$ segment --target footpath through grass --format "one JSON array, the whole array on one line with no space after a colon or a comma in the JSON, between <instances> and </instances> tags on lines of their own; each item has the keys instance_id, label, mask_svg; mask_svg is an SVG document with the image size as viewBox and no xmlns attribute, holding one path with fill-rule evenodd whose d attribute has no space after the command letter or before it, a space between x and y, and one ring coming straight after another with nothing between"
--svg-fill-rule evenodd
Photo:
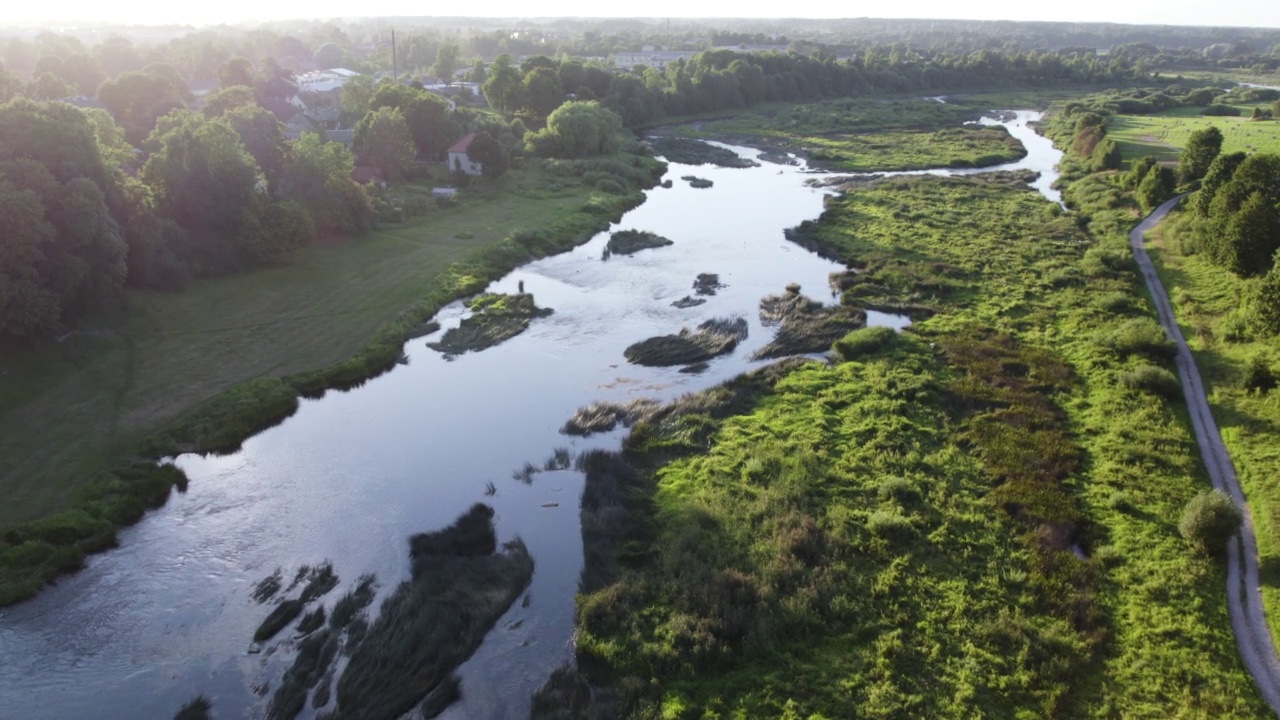
<instances>
[{"instance_id":1,"label":"footpath through grass","mask_svg":"<svg viewBox=\"0 0 1280 720\"><path fill-rule=\"evenodd\" d=\"M405 338L449 300L481 291L488 281L530 259L563 250L584 241L644 199L639 189L655 182L658 165L648 158L627 154L582 161L536 161L503 177L495 186L466 193L456 207L436 209L420 219L337 244L303 249L290 265L200 282L182 293L129 293L129 311L43 348L0 355L0 489L7 498L0 511L0 606L31 594L56 573L78 567L84 554L114 543L114 525L136 520L144 507L162 503L169 490L123 479L114 468L133 457L232 448L249 435L293 413L298 395L356 383L394 366ZM630 187L620 194L595 189L604 174ZM105 482L115 494L107 509L101 496Z\"/></svg>"},{"instance_id":2,"label":"footpath through grass","mask_svg":"<svg viewBox=\"0 0 1280 720\"><path fill-rule=\"evenodd\" d=\"M1280 338L1246 339L1233 330L1241 325L1238 315L1256 280L1242 279L1198 255L1184 252L1190 231L1182 213L1175 213L1148 235L1148 250L1165 286L1169 288L1176 315L1203 377L1212 409L1250 507L1258 544L1262 597L1274 642L1280 643L1280 529L1280 431L1280 392L1251 390L1246 385L1247 366L1255 357L1272 368L1280 367Z\"/></svg>"},{"instance_id":3,"label":"footpath through grass","mask_svg":"<svg viewBox=\"0 0 1280 720\"><path fill-rule=\"evenodd\" d=\"M1206 486L1181 404L1148 378L1169 372L1167 349L1125 257L1090 241L1073 220L1026 188L970 179L912 178L861 188L833 201L808 238L861 269L841 280L846 303L910 305L931 316L902 336L866 329L836 343L837 364L790 363L680 402L637 421L619 462L589 460L583 519L588 561L579 606L578 665L594 692L562 673L534 704L541 713L556 705L622 717L710 718L749 717L1260 717L1265 712L1234 650L1219 563L1193 554L1175 528L1183 503Z\"/></svg>"}]
</instances>

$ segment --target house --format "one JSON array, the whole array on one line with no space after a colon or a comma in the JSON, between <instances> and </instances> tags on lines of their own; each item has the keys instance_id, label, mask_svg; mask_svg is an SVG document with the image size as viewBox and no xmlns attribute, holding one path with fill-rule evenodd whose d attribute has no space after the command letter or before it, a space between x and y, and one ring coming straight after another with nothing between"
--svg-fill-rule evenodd
<instances>
[{"instance_id":1,"label":"house","mask_svg":"<svg viewBox=\"0 0 1280 720\"><path fill-rule=\"evenodd\" d=\"M448 149L448 167L450 171L456 171L475 176L482 174L482 167L480 163L470 158L468 152L471 145L476 136L474 132L468 134Z\"/></svg>"}]
</instances>

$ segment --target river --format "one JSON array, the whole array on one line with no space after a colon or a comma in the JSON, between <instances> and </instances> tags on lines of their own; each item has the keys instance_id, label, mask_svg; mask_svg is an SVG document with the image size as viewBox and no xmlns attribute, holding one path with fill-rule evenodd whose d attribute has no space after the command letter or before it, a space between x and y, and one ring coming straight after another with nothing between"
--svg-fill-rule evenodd
<instances>
[{"instance_id":1,"label":"river","mask_svg":"<svg viewBox=\"0 0 1280 720\"><path fill-rule=\"evenodd\" d=\"M442 718L527 718L529 698L555 667L572 658L573 598L583 559L577 507L584 478L572 469L536 472L528 483L512 477L527 462L540 467L555 449L617 448L622 431L581 440L557 432L577 407L599 400L668 399L713 385L762 364L747 358L773 336L758 320L758 301L795 281L813 298L833 303L827 276L843 268L784 240L783 230L820 215L824 192L805 183L815 175L803 165L765 164L739 169L671 164L672 188L656 188L613 229L647 229L674 240L673 246L602 260L607 232L571 251L532 263L491 284L490 292L515 292L519 283L553 314L501 346L449 360L425 345L439 334L406 343L408 363L357 388L302 402L294 417L247 440L238 452L223 456L182 456L175 460L190 476L190 488L120 534L120 548L88 558L87 567L29 601L0 613L0 720L167 718L199 692L211 697L217 717L260 717L270 696L253 690L276 685L294 653L287 629L257 655L247 652L255 628L270 609L249 597L255 583L275 570L330 560L343 582L325 599L329 605L365 572L378 575L381 597L408 576L407 536L446 526L477 500L494 506L499 540L521 536L537 564L526 601L515 603L459 672L464 696ZM702 374L627 365L622 352L632 342L725 316L742 316L749 322L749 337L731 354L714 360ZM1003 125L1029 149L1026 159L988 170L1033 169L1042 173L1034 187L1052 201L1061 202L1051 185L1060 153L1028 126L1039 114L1020 111ZM717 273L725 287L703 305L681 310L670 303L692 293L693 279L703 272ZM456 326L467 312L456 302L438 314L445 329ZM678 178L687 174L711 179L714 187L697 190ZM906 319L880 313L871 322L901 328ZM759 151L726 145L748 158Z\"/></svg>"}]
</instances>

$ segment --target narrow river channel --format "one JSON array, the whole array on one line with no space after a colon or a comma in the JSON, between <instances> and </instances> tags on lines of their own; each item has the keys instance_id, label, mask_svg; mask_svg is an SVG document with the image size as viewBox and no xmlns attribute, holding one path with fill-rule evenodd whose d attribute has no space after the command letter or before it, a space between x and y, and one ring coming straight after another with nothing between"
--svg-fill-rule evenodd
<instances>
[{"instance_id":1,"label":"narrow river channel","mask_svg":"<svg viewBox=\"0 0 1280 720\"><path fill-rule=\"evenodd\" d=\"M617 448L619 432L581 440L558 433L576 408L598 400L667 399L708 387L762 364L747 359L773 335L758 319L758 301L795 281L812 298L833 303L827 276L842 268L786 241L782 231L821 214L824 192L805 183L816 176L803 165L764 164L746 170L672 164L673 188L656 188L613 229L649 230L672 239L675 245L602 260L607 232L575 250L527 265L489 286L492 292L515 292L519 284L553 314L501 346L449 360L425 345L439 334L407 343L408 364L354 389L304 401L293 418L246 441L240 452L220 457L182 456L175 461L190 475L190 489L120 534L120 548L89 558L86 568L28 602L0 612L0 720L167 718L199 692L211 697L218 717L259 717L294 652L288 629L258 653L247 652L255 629L269 609L249 597L255 583L279 567L288 575L301 565L331 561L342 582L326 599L329 605L364 573L376 573L383 596L408 576L407 536L444 527L478 500L494 506L499 540L522 537L537 565L527 596L514 604L459 673L464 697L442 718L527 718L529 698L554 668L572 657L573 601L583 557L578 520L582 475L572 470L542 471L526 482L512 478L527 462L540 467L555 449ZM745 317L750 335L731 355L715 359L702 374L628 365L622 353L629 344L716 317ZM1026 159L990 170L1031 169L1042 173L1034 186L1054 203L1061 200L1050 188L1060 154L1029 127L1039 113L1021 112L1002 123L1029 149ZM701 305L681 310L671 303L689 294L698 273L717 273L725 287ZM456 302L438 316L446 329L457 324L467 311ZM711 179L715 186L699 190L678 179L687 174ZM871 314L871 323L901 327L896 315ZM759 151L731 147L748 158Z\"/></svg>"}]
</instances>

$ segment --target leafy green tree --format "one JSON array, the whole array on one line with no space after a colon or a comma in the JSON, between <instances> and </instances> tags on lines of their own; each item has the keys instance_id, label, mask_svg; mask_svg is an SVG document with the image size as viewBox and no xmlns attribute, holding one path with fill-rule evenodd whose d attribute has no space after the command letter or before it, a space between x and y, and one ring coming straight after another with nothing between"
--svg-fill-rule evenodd
<instances>
[{"instance_id":1,"label":"leafy green tree","mask_svg":"<svg viewBox=\"0 0 1280 720\"><path fill-rule=\"evenodd\" d=\"M125 135L132 144L139 145L153 129L158 118L183 106L182 92L170 79L156 75L142 72L130 72L103 83L99 89L98 98L125 131Z\"/></svg>"},{"instance_id":2,"label":"leafy green tree","mask_svg":"<svg viewBox=\"0 0 1280 720\"><path fill-rule=\"evenodd\" d=\"M447 84L451 84L461 61L461 51L459 46L452 42L445 42L439 47L433 68L435 74Z\"/></svg>"},{"instance_id":3,"label":"leafy green tree","mask_svg":"<svg viewBox=\"0 0 1280 720\"><path fill-rule=\"evenodd\" d=\"M377 88L369 103L372 110L390 106L401 110L408 125L418 156L430 159L443 158L446 150L462 132L450 113L447 103L440 97L425 91L390 82L382 82Z\"/></svg>"},{"instance_id":4,"label":"leafy green tree","mask_svg":"<svg viewBox=\"0 0 1280 720\"><path fill-rule=\"evenodd\" d=\"M1254 332L1264 337L1268 337L1280 334L1280 273L1274 264L1270 271L1264 276L1250 299L1248 315L1248 321L1251 328Z\"/></svg>"},{"instance_id":5,"label":"leafy green tree","mask_svg":"<svg viewBox=\"0 0 1280 720\"><path fill-rule=\"evenodd\" d=\"M278 263L286 260L293 251L310 243L315 233L311 218L305 209L297 203L289 200L277 200L259 194L254 196L242 217L236 237L238 248L244 257L254 263Z\"/></svg>"},{"instance_id":6,"label":"leafy green tree","mask_svg":"<svg viewBox=\"0 0 1280 720\"><path fill-rule=\"evenodd\" d=\"M218 68L217 73L220 85L224 89L237 86L244 86L251 87L255 86L255 73L252 63L244 57L234 57L222 63Z\"/></svg>"},{"instance_id":7,"label":"leafy green tree","mask_svg":"<svg viewBox=\"0 0 1280 720\"><path fill-rule=\"evenodd\" d=\"M201 110L207 117L220 117L237 108L252 106L257 106L257 102L252 88L247 86L234 86L225 88L212 93L206 98Z\"/></svg>"},{"instance_id":8,"label":"leafy green tree","mask_svg":"<svg viewBox=\"0 0 1280 720\"><path fill-rule=\"evenodd\" d=\"M502 143L487 132L482 131L477 133L470 146L468 153L470 157L481 164L483 176L487 178L497 178L506 172L509 167L510 161L509 153Z\"/></svg>"},{"instance_id":9,"label":"leafy green tree","mask_svg":"<svg viewBox=\"0 0 1280 720\"><path fill-rule=\"evenodd\" d=\"M198 275L235 270L244 263L234 239L257 191L260 171L236 132L225 119L211 119L197 113L180 111L161 122L147 144L156 148L142 168L140 177L153 191L157 213L182 227L191 237L183 259Z\"/></svg>"},{"instance_id":10,"label":"leafy green tree","mask_svg":"<svg viewBox=\"0 0 1280 720\"><path fill-rule=\"evenodd\" d=\"M257 105L253 104L235 108L224 115L225 119L238 134L245 148L254 159L271 189L275 189L279 182L283 173L287 148L282 125L273 114Z\"/></svg>"},{"instance_id":11,"label":"leafy green tree","mask_svg":"<svg viewBox=\"0 0 1280 720\"><path fill-rule=\"evenodd\" d=\"M55 100L75 95L75 88L67 81L61 77L49 72L44 72L32 80L25 89L25 95L31 99L44 101Z\"/></svg>"},{"instance_id":12,"label":"leafy green tree","mask_svg":"<svg viewBox=\"0 0 1280 720\"><path fill-rule=\"evenodd\" d=\"M482 59L476 58L473 62L466 78L471 82L476 83L484 83L487 77L485 65Z\"/></svg>"},{"instance_id":13,"label":"leafy green tree","mask_svg":"<svg viewBox=\"0 0 1280 720\"><path fill-rule=\"evenodd\" d=\"M1155 158L1151 156L1143 156L1132 163L1129 171L1124 178L1123 183L1126 188L1135 189L1140 186L1142 182L1157 164Z\"/></svg>"},{"instance_id":14,"label":"leafy green tree","mask_svg":"<svg viewBox=\"0 0 1280 720\"><path fill-rule=\"evenodd\" d=\"M72 85L75 90L74 94L93 96L96 92L99 86L107 77L97 60L90 55L83 53L77 53L65 59L61 67L60 76Z\"/></svg>"},{"instance_id":15,"label":"leafy green tree","mask_svg":"<svg viewBox=\"0 0 1280 720\"><path fill-rule=\"evenodd\" d=\"M1204 219L1209 216L1211 205L1218 191L1232 179L1236 170L1247 156L1242 152L1218 155L1211 164L1192 200L1192 208L1197 216Z\"/></svg>"},{"instance_id":16,"label":"leafy green tree","mask_svg":"<svg viewBox=\"0 0 1280 720\"><path fill-rule=\"evenodd\" d=\"M339 105L347 119L353 122L363 117L371 109L370 105L374 92L374 84L371 77L362 75L348 80L343 86L339 95Z\"/></svg>"},{"instance_id":17,"label":"leafy green tree","mask_svg":"<svg viewBox=\"0 0 1280 720\"><path fill-rule=\"evenodd\" d=\"M1138 200L1144 211L1150 212L1172 196L1176 185L1174 172L1169 166L1156 165L1145 177L1138 186L1137 191Z\"/></svg>"},{"instance_id":18,"label":"leafy green tree","mask_svg":"<svg viewBox=\"0 0 1280 720\"><path fill-rule=\"evenodd\" d=\"M554 70L543 67L535 67L523 77L521 91L524 107L538 117L546 117L564 102L564 91L560 84L559 77Z\"/></svg>"},{"instance_id":19,"label":"leafy green tree","mask_svg":"<svg viewBox=\"0 0 1280 720\"><path fill-rule=\"evenodd\" d=\"M622 126L621 118L617 114L595 101L575 101L564 103L548 116L546 129L529 136L529 150L542 155L566 157L580 157L612 153L617 149Z\"/></svg>"},{"instance_id":20,"label":"leafy green tree","mask_svg":"<svg viewBox=\"0 0 1280 720\"><path fill-rule=\"evenodd\" d=\"M54 242L55 229L45 218L40 197L33 191L22 189L0 176L0 217L5 218L4 242L0 242L0 337L19 338L53 332L58 326L61 314L58 296L43 282L39 269L45 259L43 249Z\"/></svg>"},{"instance_id":21,"label":"leafy green tree","mask_svg":"<svg viewBox=\"0 0 1280 720\"><path fill-rule=\"evenodd\" d=\"M490 66L487 77L482 86L482 92L488 104L496 110L508 115L520 105L520 93L522 78L519 69L515 67L513 57L505 53L498 56Z\"/></svg>"},{"instance_id":22,"label":"leafy green tree","mask_svg":"<svg viewBox=\"0 0 1280 720\"><path fill-rule=\"evenodd\" d=\"M351 151L340 143L325 143L318 134L306 133L292 144L286 160L285 171L281 184L281 194L301 205L311 216L316 234L322 237L337 234L356 234L364 232L372 227L374 212L369 198L364 189L350 177L354 163Z\"/></svg>"},{"instance_id":23,"label":"leafy green tree","mask_svg":"<svg viewBox=\"0 0 1280 720\"><path fill-rule=\"evenodd\" d=\"M344 58L344 51L342 47L337 44L332 42L328 42L323 45L315 52L314 57L315 61L320 68L335 68L341 66Z\"/></svg>"},{"instance_id":24,"label":"leafy green tree","mask_svg":"<svg viewBox=\"0 0 1280 720\"><path fill-rule=\"evenodd\" d=\"M1105 138L1095 146L1091 159L1094 171L1119 170L1123 161L1123 157L1117 144L1109 138Z\"/></svg>"},{"instance_id":25,"label":"leafy green tree","mask_svg":"<svg viewBox=\"0 0 1280 720\"><path fill-rule=\"evenodd\" d=\"M1217 490L1203 492L1192 498L1185 507L1179 525L1179 531L1198 553L1214 555L1222 553L1228 540L1237 532L1243 520L1242 512L1224 492Z\"/></svg>"},{"instance_id":26,"label":"leafy green tree","mask_svg":"<svg viewBox=\"0 0 1280 720\"><path fill-rule=\"evenodd\" d=\"M393 107L382 107L368 113L355 127L353 146L360 165L376 166L388 180L397 180L403 177L415 154L408 125L401 110Z\"/></svg>"},{"instance_id":27,"label":"leafy green tree","mask_svg":"<svg viewBox=\"0 0 1280 720\"><path fill-rule=\"evenodd\" d=\"M1183 184L1203 178L1208 171L1212 163L1220 153L1223 141L1223 136L1216 126L1209 126L1192 132L1180 157L1178 168L1178 178Z\"/></svg>"},{"instance_id":28,"label":"leafy green tree","mask_svg":"<svg viewBox=\"0 0 1280 720\"><path fill-rule=\"evenodd\" d=\"M1254 192L1221 227L1221 260L1223 264L1237 274L1245 277L1259 275L1271 269L1277 248L1280 244L1280 217L1274 205L1267 200L1261 192Z\"/></svg>"}]
</instances>

